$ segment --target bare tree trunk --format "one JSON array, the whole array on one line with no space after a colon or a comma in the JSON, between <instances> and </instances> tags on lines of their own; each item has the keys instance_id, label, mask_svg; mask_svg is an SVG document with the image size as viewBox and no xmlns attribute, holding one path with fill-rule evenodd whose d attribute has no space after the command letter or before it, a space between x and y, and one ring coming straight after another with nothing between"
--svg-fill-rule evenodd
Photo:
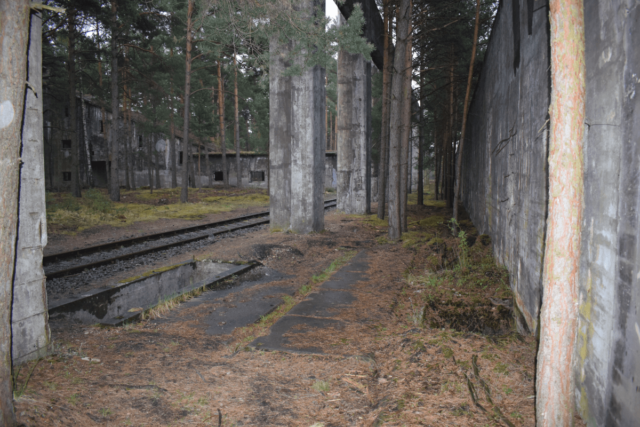
<instances>
[{"instance_id":1,"label":"bare tree trunk","mask_svg":"<svg viewBox=\"0 0 640 427\"><path fill-rule=\"evenodd\" d=\"M386 208L386 189L387 185L386 178L388 166L389 140L389 123L391 80L392 67L390 55L389 40L391 35L390 0L384 0L384 54L383 75L382 98L382 117L380 153L378 172L378 200L377 217L384 220Z\"/></svg>"},{"instance_id":2,"label":"bare tree trunk","mask_svg":"<svg viewBox=\"0 0 640 427\"><path fill-rule=\"evenodd\" d=\"M463 115L461 132L457 160L455 190L453 204L453 217L456 225L459 215L459 210L458 205L460 196L461 180L461 170L462 158L466 128L468 111L468 107L473 76L473 69L475 60L478 38L479 22L480 0L476 0L476 10L474 36L472 51L465 97L463 108Z\"/></svg>"},{"instance_id":3,"label":"bare tree trunk","mask_svg":"<svg viewBox=\"0 0 640 427\"><path fill-rule=\"evenodd\" d=\"M102 62L101 47L99 42L100 38L99 27L99 23L97 23L96 28L96 42L98 46L98 64L99 86L101 91L103 86L102 66ZM107 148L107 153L110 153L109 129L107 125L106 114L105 108L103 104L101 107L101 132L105 135L105 139ZM107 163L106 171L107 187L109 187L110 179L110 169ZM109 158L109 154L107 154L107 159Z\"/></svg>"},{"instance_id":4,"label":"bare tree trunk","mask_svg":"<svg viewBox=\"0 0 640 427\"><path fill-rule=\"evenodd\" d=\"M130 118L129 111L127 103L127 89L125 73L126 69L126 64L127 62L125 58L125 67L123 71L123 79L124 83L122 99L123 109L123 128L124 128L126 124L126 130L123 130L124 138L123 142L124 148L124 155L125 177L125 187L127 190L131 190L130 177L130 171L129 164L130 160L129 149L130 148L129 141L131 136L130 133Z\"/></svg>"},{"instance_id":5,"label":"bare tree trunk","mask_svg":"<svg viewBox=\"0 0 640 427\"><path fill-rule=\"evenodd\" d=\"M410 192L411 154L411 142L412 130L411 126L412 108L411 102L412 96L412 25L411 21L412 7L412 1L410 0L408 14L409 18L405 54L402 114L401 143L401 154L402 158L401 167L401 194L400 213L401 227L404 233L408 231L407 218L407 213L408 193Z\"/></svg>"},{"instance_id":6,"label":"bare tree trunk","mask_svg":"<svg viewBox=\"0 0 640 427\"><path fill-rule=\"evenodd\" d=\"M583 148L582 144L584 133L586 80L585 61L584 7L581 0L550 0L551 75L552 91L550 112L549 179L549 207L543 271L543 298L540 319L540 336L537 363L536 390L536 417L538 426L569 426L573 424L574 403L575 399L572 369L572 360L576 338L578 307L577 284L581 242L580 226L582 219L583 187Z\"/></svg>"},{"instance_id":7,"label":"bare tree trunk","mask_svg":"<svg viewBox=\"0 0 640 427\"><path fill-rule=\"evenodd\" d=\"M118 160L119 147L118 146L118 119L119 115L118 94L118 60L117 56L118 52L117 43L117 5L116 0L111 0L111 13L112 25L111 29L112 33L111 44L111 59L112 63L111 76L111 107L112 111L111 134L111 144L109 156L111 164L111 179L109 187L110 197L111 201L120 201L119 173Z\"/></svg>"},{"instance_id":8,"label":"bare tree trunk","mask_svg":"<svg viewBox=\"0 0 640 427\"><path fill-rule=\"evenodd\" d=\"M234 83L234 102L235 106L234 127L234 133L236 156L236 165L237 185L238 189L242 187L242 178L241 163L240 152L239 129L239 117L238 94L238 84L237 65L237 61L235 49L234 45L234 72L235 76Z\"/></svg>"},{"instance_id":9,"label":"bare tree trunk","mask_svg":"<svg viewBox=\"0 0 640 427\"><path fill-rule=\"evenodd\" d=\"M0 82L0 101L0 185L0 259L2 267L0 269L0 424L11 427L15 425L15 417L13 405L12 364L11 356L12 330L11 320L13 293L13 283L18 215L19 177L22 122L25 94L25 82L27 78L27 53L29 34L30 1L25 0L17 1L0 1Z\"/></svg>"},{"instance_id":10,"label":"bare tree trunk","mask_svg":"<svg viewBox=\"0 0 640 427\"><path fill-rule=\"evenodd\" d=\"M151 142L152 138L151 134L147 134L145 140L146 138L147 154L147 170L150 193L154 193L153 192L154 183L153 185L152 165L152 155Z\"/></svg>"},{"instance_id":11,"label":"bare tree trunk","mask_svg":"<svg viewBox=\"0 0 640 427\"><path fill-rule=\"evenodd\" d=\"M223 182L225 186L229 186L226 152L225 124L224 121L224 87L222 78L221 63L221 58L218 61L218 96L219 110L220 132L220 140L222 155L222 162Z\"/></svg>"},{"instance_id":12,"label":"bare tree trunk","mask_svg":"<svg viewBox=\"0 0 640 427\"><path fill-rule=\"evenodd\" d=\"M417 206L424 206L424 174L423 170L424 166L424 133L423 129L424 125L424 112L423 89L424 81L423 74L424 68L420 67L420 89L419 94L420 100L418 132L418 165L417 200Z\"/></svg>"},{"instance_id":13,"label":"bare tree trunk","mask_svg":"<svg viewBox=\"0 0 640 427\"><path fill-rule=\"evenodd\" d=\"M447 131L445 135L446 153L445 186L445 195L447 203L447 207L451 208L453 201L451 196L452 174L452 167L454 155L453 150L453 127L454 105L454 49L452 44L451 51L450 80L449 93L450 97L449 102L449 113L448 118Z\"/></svg>"},{"instance_id":14,"label":"bare tree trunk","mask_svg":"<svg viewBox=\"0 0 640 427\"><path fill-rule=\"evenodd\" d=\"M77 129L77 103L76 105L75 60L76 10L73 8L67 8L68 28L68 62L69 118L69 135L71 142L71 157L72 161L71 184L72 195L76 197L82 197L79 173L79 141Z\"/></svg>"},{"instance_id":15,"label":"bare tree trunk","mask_svg":"<svg viewBox=\"0 0 640 427\"><path fill-rule=\"evenodd\" d=\"M160 159L159 152L155 146L154 145L153 150L155 162L155 181L156 189L158 189L162 188L160 173Z\"/></svg>"},{"instance_id":16,"label":"bare tree trunk","mask_svg":"<svg viewBox=\"0 0 640 427\"><path fill-rule=\"evenodd\" d=\"M171 176L171 188L177 188L177 173L176 150L175 130L174 119L173 94L173 86L171 83L170 100L170 154Z\"/></svg>"},{"instance_id":17,"label":"bare tree trunk","mask_svg":"<svg viewBox=\"0 0 640 427\"><path fill-rule=\"evenodd\" d=\"M209 156L209 151L206 145L204 146L205 150L205 164L206 172L208 180L208 187L212 188L212 177L210 165Z\"/></svg>"},{"instance_id":18,"label":"bare tree trunk","mask_svg":"<svg viewBox=\"0 0 640 427\"><path fill-rule=\"evenodd\" d=\"M192 58L191 54L192 48L192 18L194 6L194 0L188 0L188 6L186 36L186 64L184 98L183 148L183 163L182 184L180 200L181 203L188 203L188 183L190 156L188 151L189 143L189 128L190 110L191 64Z\"/></svg>"},{"instance_id":19,"label":"bare tree trunk","mask_svg":"<svg viewBox=\"0 0 640 427\"><path fill-rule=\"evenodd\" d=\"M129 103L128 115L127 126L127 138L124 144L128 144L129 149L131 178L131 186L134 191L137 187L136 182L136 168L137 148L135 144L133 126L131 116L131 108ZM130 94L130 89L129 92L129 99L131 99Z\"/></svg>"},{"instance_id":20,"label":"bare tree trunk","mask_svg":"<svg viewBox=\"0 0 640 427\"><path fill-rule=\"evenodd\" d=\"M405 75L404 70L406 63L406 54L410 17L410 0L401 0L399 5L396 19L397 23L396 43L394 59L390 110L390 143L389 186L389 239L398 240L402 234L402 217L401 204L403 203L401 186L402 182L402 129L403 125L402 114L403 99L405 84Z\"/></svg>"},{"instance_id":21,"label":"bare tree trunk","mask_svg":"<svg viewBox=\"0 0 640 427\"><path fill-rule=\"evenodd\" d=\"M82 76L80 79L80 90L81 108L84 146L86 155L87 163L87 185L92 189L94 185L93 180L91 160L91 153L89 137L87 131L87 122L86 113L82 83Z\"/></svg>"}]
</instances>

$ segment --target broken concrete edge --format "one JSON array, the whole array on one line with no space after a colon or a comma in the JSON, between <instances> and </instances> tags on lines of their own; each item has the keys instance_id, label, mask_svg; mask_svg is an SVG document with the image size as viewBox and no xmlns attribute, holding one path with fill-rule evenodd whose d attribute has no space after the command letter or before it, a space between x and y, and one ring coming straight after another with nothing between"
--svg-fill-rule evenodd
<instances>
[{"instance_id":1,"label":"broken concrete edge","mask_svg":"<svg viewBox=\"0 0 640 427\"><path fill-rule=\"evenodd\" d=\"M177 298L185 294L201 288L209 291L215 285L233 276L245 273L257 266L262 264L256 262L254 263L236 265L236 268L232 268L223 273L216 275L211 278L198 282L169 297L171 299ZM121 326L125 324L141 320L143 314L158 305L158 302L130 315L122 318L109 319L99 322L100 325L105 326Z\"/></svg>"},{"instance_id":2,"label":"broken concrete edge","mask_svg":"<svg viewBox=\"0 0 640 427\"><path fill-rule=\"evenodd\" d=\"M194 265L199 261L194 259L172 265L170 268L159 269L152 274L139 277L133 280L123 283L119 283L114 286L95 289L88 292L78 298L64 299L57 303L50 306L48 310L49 316L70 311L75 307L83 305L92 299L97 300L108 300L111 296L124 288L134 285L138 282L140 282L174 269L186 265ZM198 288L209 287L226 279L235 274L241 274L261 264L256 261L251 261L247 263L237 263L227 262L238 267L228 270L220 275L216 275L190 286L186 287L179 293L174 296L177 297ZM135 314L139 315L158 304L154 304ZM108 319L98 324L112 324ZM136 316L130 316L125 319L128 320Z\"/></svg>"}]
</instances>

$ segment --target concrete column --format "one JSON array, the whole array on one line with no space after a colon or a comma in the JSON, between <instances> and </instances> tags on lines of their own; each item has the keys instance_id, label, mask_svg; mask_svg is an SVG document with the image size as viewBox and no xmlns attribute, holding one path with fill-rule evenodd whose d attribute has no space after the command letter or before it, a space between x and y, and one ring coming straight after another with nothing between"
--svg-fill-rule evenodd
<instances>
[{"instance_id":1,"label":"concrete column","mask_svg":"<svg viewBox=\"0 0 640 427\"><path fill-rule=\"evenodd\" d=\"M282 75L288 66L286 58L291 46L282 44L274 37L270 41L269 98L270 119L269 128L269 184L270 206L270 226L272 230L285 230L290 228L291 204L291 122L292 118L291 95L291 77Z\"/></svg>"},{"instance_id":2,"label":"concrete column","mask_svg":"<svg viewBox=\"0 0 640 427\"><path fill-rule=\"evenodd\" d=\"M337 177L338 181L337 192L338 199L337 206L338 210L351 214L365 214L370 212L371 194L370 158L371 152L371 62L366 61L362 55L340 51L338 59L338 98L337 117L338 121L337 140Z\"/></svg>"},{"instance_id":3,"label":"concrete column","mask_svg":"<svg viewBox=\"0 0 640 427\"><path fill-rule=\"evenodd\" d=\"M288 66L287 57L291 44L284 45L273 38L270 43L270 206L271 229L289 229L298 233L305 233L322 231L324 227L324 207L325 121L325 70L318 66L310 68L304 66L302 58L295 58L296 64L303 69L301 74L288 77L282 76ZM324 0L304 0L298 5L311 15L318 8L324 11Z\"/></svg>"},{"instance_id":4,"label":"concrete column","mask_svg":"<svg viewBox=\"0 0 640 427\"><path fill-rule=\"evenodd\" d=\"M39 14L32 14L28 58L28 88L25 102L21 157L23 163L20 172L19 218L14 279L14 295L12 317L12 356L15 363L40 357L46 353L50 339L44 271L42 266L43 250L47 242L45 196L45 183L43 137L43 128L41 30L41 18Z\"/></svg>"}]
</instances>

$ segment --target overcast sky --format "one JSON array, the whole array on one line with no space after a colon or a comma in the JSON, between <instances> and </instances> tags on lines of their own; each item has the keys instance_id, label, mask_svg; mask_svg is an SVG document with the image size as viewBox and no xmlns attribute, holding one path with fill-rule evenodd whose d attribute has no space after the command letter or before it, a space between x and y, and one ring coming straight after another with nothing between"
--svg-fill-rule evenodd
<instances>
[{"instance_id":1,"label":"overcast sky","mask_svg":"<svg viewBox=\"0 0 640 427\"><path fill-rule=\"evenodd\" d=\"M338 17L339 13L338 7L334 1L334 0L326 0L325 3L325 12L326 16L331 18L334 20Z\"/></svg>"}]
</instances>

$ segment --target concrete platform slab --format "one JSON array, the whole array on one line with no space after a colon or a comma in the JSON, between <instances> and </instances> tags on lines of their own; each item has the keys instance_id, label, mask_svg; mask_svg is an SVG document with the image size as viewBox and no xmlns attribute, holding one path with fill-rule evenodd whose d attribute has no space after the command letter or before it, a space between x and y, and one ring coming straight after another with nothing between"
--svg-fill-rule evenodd
<instances>
[{"instance_id":1,"label":"concrete platform slab","mask_svg":"<svg viewBox=\"0 0 640 427\"><path fill-rule=\"evenodd\" d=\"M273 325L268 336L260 337L253 341L250 346L259 349L309 354L325 354L321 348L296 345L294 334L299 334L312 329L327 328L343 328L346 323L339 319L340 313L351 306L358 299L349 291L357 283L365 278L369 267L366 251L362 251L336 273L326 282L319 287L318 291L310 294Z\"/></svg>"},{"instance_id":2,"label":"concrete platform slab","mask_svg":"<svg viewBox=\"0 0 640 427\"><path fill-rule=\"evenodd\" d=\"M296 346L285 334L295 331L297 333L303 333L311 329L327 328L330 327L339 328L343 326L344 322L333 319L325 319L310 317L286 315L281 318L272 326L270 335L258 338L249 345L257 349L265 349L273 351L282 351L294 353L309 354L323 354L323 349L315 347L306 347Z\"/></svg>"}]
</instances>

